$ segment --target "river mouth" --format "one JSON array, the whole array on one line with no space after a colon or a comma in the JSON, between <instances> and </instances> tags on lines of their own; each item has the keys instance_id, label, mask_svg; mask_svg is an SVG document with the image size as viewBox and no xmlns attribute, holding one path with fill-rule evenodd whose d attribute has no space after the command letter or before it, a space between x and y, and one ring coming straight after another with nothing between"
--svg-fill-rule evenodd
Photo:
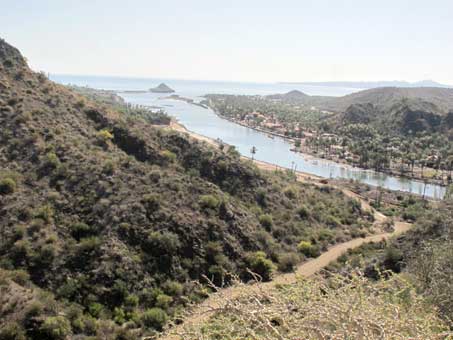
<instances>
[{"instance_id":1,"label":"river mouth","mask_svg":"<svg viewBox=\"0 0 453 340\"><path fill-rule=\"evenodd\" d=\"M191 104L185 101L166 98L149 93L139 94L123 93L119 94L129 103L151 106L159 106L176 119L190 131L215 140L219 139L230 145L234 145L243 156L250 157L252 147L256 148L255 159L289 169L293 169L320 177L334 179L339 178L356 180L363 183L392 190L413 193L435 199L442 199L446 191L445 187L435 184L428 184L407 178L393 176L371 170L363 169L301 153L296 153L290 150L292 146L286 139L276 136L271 137L267 134L235 123L222 118L210 109ZM183 95L198 102L202 97Z\"/></svg>"}]
</instances>

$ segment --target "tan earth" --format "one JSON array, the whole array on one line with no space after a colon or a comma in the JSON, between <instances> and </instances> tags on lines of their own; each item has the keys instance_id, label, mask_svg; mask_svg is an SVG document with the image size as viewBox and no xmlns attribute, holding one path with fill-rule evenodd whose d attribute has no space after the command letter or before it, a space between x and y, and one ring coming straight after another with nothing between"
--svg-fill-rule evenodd
<instances>
[{"instance_id":1,"label":"tan earth","mask_svg":"<svg viewBox=\"0 0 453 340\"><path fill-rule=\"evenodd\" d=\"M227 305L230 300L255 292L271 289L277 285L295 283L299 277L309 277L320 271L333 261L337 259L348 250L370 242L376 242L399 235L410 229L412 225L409 223L396 221L394 225L394 232L384 232L362 238L358 238L339 244L335 245L318 257L305 262L299 265L295 272L275 276L271 282L262 282L251 284L233 286L219 290L201 303L193 307L188 317L185 318L183 323L172 328L166 333L157 338L163 340L179 340L184 339L179 335L185 326L198 325L207 321L216 311L221 309ZM355 198L360 201L363 209L372 211L375 218L374 223L376 227L387 220L386 216L375 210L361 197L349 190L339 187L347 196ZM170 128L187 133L194 138L205 141L210 144L217 145L215 141L207 137L186 130L185 127L173 121ZM300 172L296 174L299 181L308 181L320 185L321 178ZM253 161L259 168L265 170L275 170L275 165L258 161Z\"/></svg>"}]
</instances>

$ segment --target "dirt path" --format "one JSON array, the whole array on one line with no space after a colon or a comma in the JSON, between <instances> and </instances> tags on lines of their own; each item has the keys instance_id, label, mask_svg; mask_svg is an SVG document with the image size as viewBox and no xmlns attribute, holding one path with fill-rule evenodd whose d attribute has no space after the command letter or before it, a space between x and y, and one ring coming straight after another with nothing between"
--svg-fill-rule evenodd
<instances>
[{"instance_id":1,"label":"dirt path","mask_svg":"<svg viewBox=\"0 0 453 340\"><path fill-rule=\"evenodd\" d=\"M183 339L178 335L184 326L196 325L205 322L218 310L226 306L231 300L241 296L262 290L268 290L279 284L286 284L295 283L298 277L308 277L313 275L341 256L348 250L370 242L377 242L395 236L402 234L411 228L411 224L404 222L395 222L395 227L393 232L386 232L369 236L364 238L358 238L342 243L335 245L318 257L305 262L298 266L295 272L291 273L277 275L272 281L257 283L249 285L239 285L226 288L214 293L207 299L200 304L195 306L191 312L189 317L185 319L183 324L173 327L168 334L162 335L159 340L178 340ZM374 209L364 200L356 194L349 190L343 188L339 188L347 196L357 199L361 202L363 208L373 212L376 225L385 221L387 217ZM188 131L182 126L176 123L176 130L182 131L188 133L193 137L207 142L211 144L217 144L216 142L206 137ZM308 174L298 173L298 180L303 181L311 180L319 184L320 178ZM275 167L267 163L259 162L255 162L262 170L274 170Z\"/></svg>"}]
</instances>

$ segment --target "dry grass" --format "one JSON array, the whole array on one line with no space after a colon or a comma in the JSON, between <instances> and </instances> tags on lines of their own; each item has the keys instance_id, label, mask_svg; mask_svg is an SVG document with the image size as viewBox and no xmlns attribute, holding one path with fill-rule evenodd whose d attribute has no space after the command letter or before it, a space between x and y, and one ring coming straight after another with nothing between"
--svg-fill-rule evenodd
<instances>
[{"instance_id":1,"label":"dry grass","mask_svg":"<svg viewBox=\"0 0 453 340\"><path fill-rule=\"evenodd\" d=\"M224 307L216 311L209 321L202 324L186 326L180 333L169 337L176 339L220 339L225 340L254 339L258 340L315 339L453 339L446 326L436 315L434 308L416 294L412 286L401 276L394 276L387 281L371 282L358 273L349 278L335 276L327 280L319 277L308 280L300 279L297 284L281 286L270 291L256 290L248 290L249 293L231 301Z\"/></svg>"}]
</instances>

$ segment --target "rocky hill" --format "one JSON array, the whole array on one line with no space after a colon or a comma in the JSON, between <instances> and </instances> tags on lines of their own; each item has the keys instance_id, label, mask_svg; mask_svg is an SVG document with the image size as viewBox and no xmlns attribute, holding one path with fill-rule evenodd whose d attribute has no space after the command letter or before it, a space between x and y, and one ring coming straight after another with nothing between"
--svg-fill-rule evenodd
<instances>
[{"instance_id":1,"label":"rocky hill","mask_svg":"<svg viewBox=\"0 0 453 340\"><path fill-rule=\"evenodd\" d=\"M167 85L163 83L162 83L156 87L150 89L150 92L157 93L174 93L175 91Z\"/></svg>"},{"instance_id":2,"label":"rocky hill","mask_svg":"<svg viewBox=\"0 0 453 340\"><path fill-rule=\"evenodd\" d=\"M61 339L93 336L104 339L135 339L161 329L165 322L187 304L202 299L207 288L193 283L207 277L217 284L228 284L231 271L247 281L249 267L267 280L275 269L289 270L306 256L315 256L330 244L368 233L370 216L362 211L358 203L334 189L297 184L289 173L261 173L252 163L241 161L233 148L216 149L164 127L156 127L140 116L132 116L92 101L69 89L49 81L44 74L32 72L17 49L0 39L0 220L0 339ZM297 247L302 243L305 256Z\"/></svg>"}]
</instances>

